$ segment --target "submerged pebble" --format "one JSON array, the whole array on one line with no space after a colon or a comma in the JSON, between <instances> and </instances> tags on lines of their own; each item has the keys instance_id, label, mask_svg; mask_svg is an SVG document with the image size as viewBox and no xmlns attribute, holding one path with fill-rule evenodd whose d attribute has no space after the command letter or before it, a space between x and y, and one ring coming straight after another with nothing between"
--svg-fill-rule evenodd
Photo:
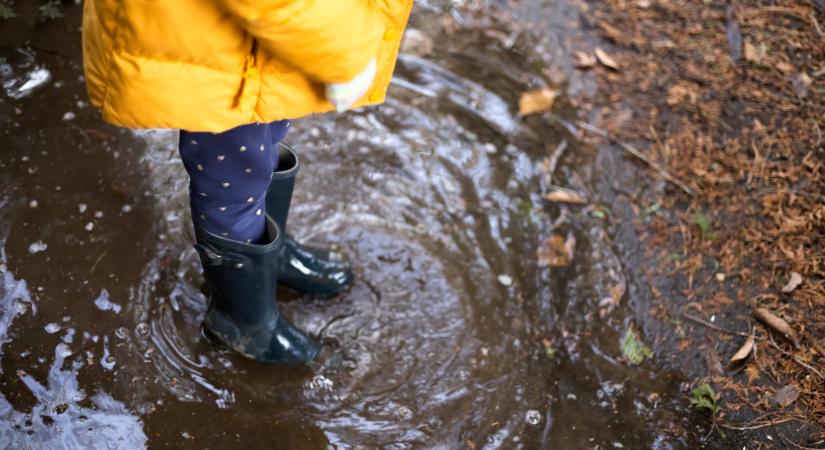
<instances>
[{"instance_id":1,"label":"submerged pebble","mask_svg":"<svg viewBox=\"0 0 825 450\"><path fill-rule=\"evenodd\" d=\"M509 276L505 274L503 274L498 276L498 282L504 286L508 287L512 285L513 281L512 277Z\"/></svg>"},{"instance_id":2,"label":"submerged pebble","mask_svg":"<svg viewBox=\"0 0 825 450\"><path fill-rule=\"evenodd\" d=\"M45 331L50 334L53 334L61 330L61 326L57 323L53 322L48 324L45 327Z\"/></svg>"}]
</instances>

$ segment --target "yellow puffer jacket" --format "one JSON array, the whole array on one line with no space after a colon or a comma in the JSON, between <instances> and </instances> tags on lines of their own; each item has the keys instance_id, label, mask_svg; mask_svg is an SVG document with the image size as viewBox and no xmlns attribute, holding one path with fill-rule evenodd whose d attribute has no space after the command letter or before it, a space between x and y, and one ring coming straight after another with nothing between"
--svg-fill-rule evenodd
<instances>
[{"instance_id":1,"label":"yellow puffer jacket","mask_svg":"<svg viewBox=\"0 0 825 450\"><path fill-rule=\"evenodd\" d=\"M364 70L373 57L377 58L378 70L370 91L356 106L382 103L394 69L400 41L414 0L85 0L83 23L84 64L87 86L92 103L102 110L104 119L117 125L136 128L153 127L219 132L244 124L300 117L333 109L324 95L324 84L349 81Z\"/></svg>"}]
</instances>

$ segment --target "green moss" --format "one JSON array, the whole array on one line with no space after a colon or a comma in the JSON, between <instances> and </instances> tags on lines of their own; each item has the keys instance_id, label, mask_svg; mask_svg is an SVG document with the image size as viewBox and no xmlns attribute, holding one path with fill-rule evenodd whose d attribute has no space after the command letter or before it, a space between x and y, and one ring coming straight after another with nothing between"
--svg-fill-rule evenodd
<instances>
[{"instance_id":1,"label":"green moss","mask_svg":"<svg viewBox=\"0 0 825 450\"><path fill-rule=\"evenodd\" d=\"M639 337L631 325L625 333L621 340L620 345L621 351L625 359L630 363L634 365L640 365L646 360L653 357L653 353L650 347L645 344Z\"/></svg>"}]
</instances>

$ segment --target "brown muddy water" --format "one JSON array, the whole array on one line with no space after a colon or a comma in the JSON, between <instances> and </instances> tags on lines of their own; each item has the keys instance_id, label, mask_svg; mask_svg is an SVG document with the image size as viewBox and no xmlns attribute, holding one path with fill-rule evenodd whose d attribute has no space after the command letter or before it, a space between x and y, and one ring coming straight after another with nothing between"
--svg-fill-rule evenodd
<instances>
[{"instance_id":1,"label":"brown muddy water","mask_svg":"<svg viewBox=\"0 0 825 450\"><path fill-rule=\"evenodd\" d=\"M579 9L567 2L532 2L513 7L503 19L492 4L486 16L474 15L464 4L418 3L412 25L433 38L434 48L402 55L387 105L352 113L300 119L288 139L304 157L290 223L292 232L306 240L337 244L350 253L359 274L353 289L331 300L307 299L286 291L279 293L285 314L344 354L343 367L332 369L283 369L260 365L209 347L198 330L207 307L187 210L187 179L176 153L176 133L169 130L127 131L103 124L86 102L80 59L79 6L64 6L64 18L38 22L36 5L15 5L19 18L0 23L0 122L3 127L0 156L0 335L2 342L0 393L0 446L7 448L279 448L302 449L345 448L526 448L693 448L703 430L687 408L681 378L655 361L634 368L620 361L619 339L632 318L632 297L603 318L598 305L617 285L627 289L627 272L607 239L605 221L593 207L543 207L540 198L546 180L538 164L565 140L569 146L553 181L586 192L599 180L612 177L595 163L596 150L577 143L570 131L543 118L519 119L515 107L520 91L540 85L545 66L567 75L566 91L575 96L592 90L593 82L569 67L570 42L587 38L578 26ZM564 269L539 268L535 250L554 222L576 237L574 261ZM561 101L559 115L573 117L574 112Z\"/></svg>"}]
</instances>

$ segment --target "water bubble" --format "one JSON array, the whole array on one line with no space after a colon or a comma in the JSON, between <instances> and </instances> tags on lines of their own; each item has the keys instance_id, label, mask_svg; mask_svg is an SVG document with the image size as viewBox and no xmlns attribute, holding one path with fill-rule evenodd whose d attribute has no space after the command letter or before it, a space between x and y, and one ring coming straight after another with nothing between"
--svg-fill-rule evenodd
<instances>
[{"instance_id":1,"label":"water bubble","mask_svg":"<svg viewBox=\"0 0 825 450\"><path fill-rule=\"evenodd\" d=\"M79 213L81 213L81 214L85 212L87 208L87 205L84 203L80 203L78 206Z\"/></svg>"},{"instance_id":2,"label":"water bubble","mask_svg":"<svg viewBox=\"0 0 825 450\"><path fill-rule=\"evenodd\" d=\"M396 411L396 415L400 420L407 421L413 418L413 413L412 409L407 406L399 406Z\"/></svg>"},{"instance_id":3,"label":"water bubble","mask_svg":"<svg viewBox=\"0 0 825 450\"><path fill-rule=\"evenodd\" d=\"M537 410L527 410L525 417L526 422L531 425L537 425L541 423L542 419L542 414Z\"/></svg>"},{"instance_id":4,"label":"water bubble","mask_svg":"<svg viewBox=\"0 0 825 450\"><path fill-rule=\"evenodd\" d=\"M63 115L62 120L66 121L70 121L74 119L76 116L74 112L68 111L70 112L67 112Z\"/></svg>"},{"instance_id":5,"label":"water bubble","mask_svg":"<svg viewBox=\"0 0 825 450\"><path fill-rule=\"evenodd\" d=\"M37 200L31 200L29 203L29 207L32 208L37 208L39 204Z\"/></svg>"},{"instance_id":6,"label":"water bubble","mask_svg":"<svg viewBox=\"0 0 825 450\"><path fill-rule=\"evenodd\" d=\"M93 222L89 222L85 225L85 229L88 231L92 231L94 228L94 224Z\"/></svg>"},{"instance_id":7,"label":"water bubble","mask_svg":"<svg viewBox=\"0 0 825 450\"><path fill-rule=\"evenodd\" d=\"M115 330L115 336L119 338L120 339L125 339L127 336L128 332L125 327L120 327Z\"/></svg>"},{"instance_id":8,"label":"water bubble","mask_svg":"<svg viewBox=\"0 0 825 450\"><path fill-rule=\"evenodd\" d=\"M47 244L41 241L37 241L35 242L30 244L28 248L28 250L30 254L35 254L46 250L48 246Z\"/></svg>"},{"instance_id":9,"label":"water bubble","mask_svg":"<svg viewBox=\"0 0 825 450\"><path fill-rule=\"evenodd\" d=\"M140 336L145 336L149 334L149 328L148 324L144 322L141 322L137 324L135 328L135 332Z\"/></svg>"}]
</instances>

